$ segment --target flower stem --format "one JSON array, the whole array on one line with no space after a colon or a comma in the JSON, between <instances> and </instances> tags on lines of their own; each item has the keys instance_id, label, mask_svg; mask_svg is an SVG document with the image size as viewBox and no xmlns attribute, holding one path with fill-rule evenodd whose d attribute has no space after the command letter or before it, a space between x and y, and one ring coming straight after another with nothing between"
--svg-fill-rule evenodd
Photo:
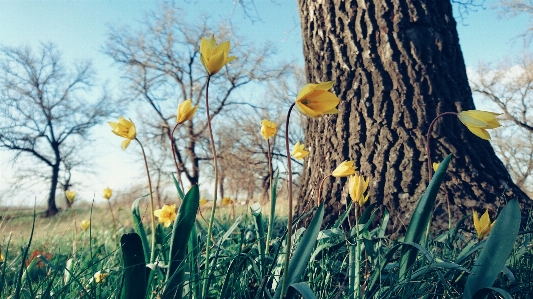
<instances>
[{"instance_id":1,"label":"flower stem","mask_svg":"<svg viewBox=\"0 0 533 299\"><path fill-rule=\"evenodd\" d=\"M269 139L267 140L268 146L268 157L269 177L269 181L270 191L269 189L270 195L269 193L270 199L270 214L267 234L266 239L266 251L265 251L268 255L272 231L273 230L275 214L275 202L273 194L272 175L272 167L271 154L270 147L271 147Z\"/></svg>"},{"instance_id":2,"label":"flower stem","mask_svg":"<svg viewBox=\"0 0 533 299\"><path fill-rule=\"evenodd\" d=\"M112 208L110 201L109 199L108 201L109 207L113 222L114 234L114 240L115 250L117 250L117 237L116 222Z\"/></svg>"},{"instance_id":3,"label":"flower stem","mask_svg":"<svg viewBox=\"0 0 533 299\"><path fill-rule=\"evenodd\" d=\"M293 209L292 192L292 177L291 156L289 148L289 124L290 116L291 112L295 105L294 102L290 107L288 111L286 120L285 137L287 159L288 177L288 223L287 240L287 244L284 265L284 269L283 274L281 298L284 298L286 294L288 286L287 278L288 276L288 271L290 256L292 241L292 227L293 215L292 207Z\"/></svg>"},{"instance_id":4,"label":"flower stem","mask_svg":"<svg viewBox=\"0 0 533 299\"><path fill-rule=\"evenodd\" d=\"M211 212L211 216L209 220L208 232L206 242L206 248L205 275L204 279L203 292L202 291L204 298L207 294L208 289L210 274L210 266L209 261L210 249L211 245L210 244L211 238L213 231L213 226L216 208L217 199L218 175L217 157L214 139L212 130L211 121L209 110L209 99L208 94L211 75L209 75L207 79L206 90L206 112L212 150L214 167L214 183L213 204Z\"/></svg>"},{"instance_id":5,"label":"flower stem","mask_svg":"<svg viewBox=\"0 0 533 299\"><path fill-rule=\"evenodd\" d=\"M177 159L175 143L173 138L174 134L174 132L179 124L178 122L173 128L173 129L170 134L169 138L171 142L172 147L172 151L175 164L177 172L177 176L178 182L183 192L185 192L181 177L181 172L178 163Z\"/></svg>"},{"instance_id":6,"label":"flower stem","mask_svg":"<svg viewBox=\"0 0 533 299\"><path fill-rule=\"evenodd\" d=\"M155 260L155 240L156 242L155 236L156 232L155 229L154 208L153 192L152 191L151 179L150 175L146 156L144 148L141 143L137 138L134 139L137 141L141 148L144 160L147 175L148 179L149 191L150 199L151 221L151 232L152 230L151 239L151 246L150 263L153 263Z\"/></svg>"},{"instance_id":7,"label":"flower stem","mask_svg":"<svg viewBox=\"0 0 533 299\"><path fill-rule=\"evenodd\" d=\"M318 207L320 204L321 192L323 184L327 178L328 178L332 175L330 174L326 176L321 180L317 194L317 198L316 203Z\"/></svg>"}]
</instances>

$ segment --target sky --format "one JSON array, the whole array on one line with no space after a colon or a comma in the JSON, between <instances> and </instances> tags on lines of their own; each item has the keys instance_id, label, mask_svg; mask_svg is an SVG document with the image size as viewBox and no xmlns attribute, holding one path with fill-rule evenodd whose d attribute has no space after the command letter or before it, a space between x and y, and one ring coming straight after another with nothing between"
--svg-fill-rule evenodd
<instances>
[{"instance_id":1,"label":"sky","mask_svg":"<svg viewBox=\"0 0 533 299\"><path fill-rule=\"evenodd\" d=\"M90 0L52 1L0 0L0 45L5 46L29 45L35 48L42 42L52 42L56 44L67 63L83 60L91 60L97 72L100 83L109 82L116 93L119 88L116 78L120 75L110 59L101 50L111 26L128 25L135 28L146 12L158 9L158 1L122 0ZM299 24L299 18L296 0L255 0L246 15L237 0L198 0L180 1L176 0L175 4L185 10L189 19L193 21L205 13L210 14L214 19L222 18L231 22L244 37L258 43L268 42L277 46L279 57L298 62L303 65L302 47ZM495 63L505 58L521 55L523 48L523 41L517 36L525 31L529 21L525 15L510 19L499 17L497 12L491 8L497 0L487 0L484 6L470 12L461 19L457 19L460 42L467 68L472 71L480 62ZM83 184L78 191L78 197L85 200L91 200L94 196L97 201L101 200L101 191L108 186L119 192L126 189L129 184L138 183L142 166L140 158L132 162L131 153L124 153L120 148L121 139L110 132L107 123L96 127L92 134L95 139L92 162L96 174L83 175ZM9 162L10 154L0 151L0 206L19 205L27 205L33 203L33 198L42 203L48 191L44 185L38 185L30 189L21 198L2 195L13 178L14 170ZM478 107L485 105L480 99L476 99ZM245 4L253 1L245 0Z\"/></svg>"}]
</instances>

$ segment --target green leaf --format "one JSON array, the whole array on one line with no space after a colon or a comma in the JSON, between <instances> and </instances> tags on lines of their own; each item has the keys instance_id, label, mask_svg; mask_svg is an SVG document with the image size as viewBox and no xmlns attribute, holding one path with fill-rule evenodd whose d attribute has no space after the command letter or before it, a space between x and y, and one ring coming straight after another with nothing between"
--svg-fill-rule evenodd
<instances>
[{"instance_id":1,"label":"green leaf","mask_svg":"<svg viewBox=\"0 0 533 299\"><path fill-rule=\"evenodd\" d=\"M120 241L121 243L124 273L123 271L123 285L121 295L121 299L144 299L146 294L147 287L146 282L146 270L145 255L144 255L142 242L140 236L136 233L123 234Z\"/></svg>"},{"instance_id":2,"label":"green leaf","mask_svg":"<svg viewBox=\"0 0 533 299\"><path fill-rule=\"evenodd\" d=\"M494 225L490 233L485 245L481 251L472 269L472 273L468 277L464 291L463 298L467 299L474 298L474 294L482 289L491 287L504 266L512 250L518 234L521 218L519 206L517 200L513 199L503 208Z\"/></svg>"},{"instance_id":3,"label":"green leaf","mask_svg":"<svg viewBox=\"0 0 533 299\"><path fill-rule=\"evenodd\" d=\"M289 286L288 293L287 297L291 296L293 297L295 296L295 292L297 292L305 299L315 299L317 298L308 285L300 282L301 283L294 283Z\"/></svg>"},{"instance_id":4,"label":"green leaf","mask_svg":"<svg viewBox=\"0 0 533 299\"><path fill-rule=\"evenodd\" d=\"M178 214L174 223L171 238L169 257L170 264L167 274L167 280L165 288L162 298L181 298L182 295L183 279L185 272L185 259L188 241L196 219L196 214L198 210L200 197L198 185L194 185L187 193L180 207Z\"/></svg>"},{"instance_id":5,"label":"green leaf","mask_svg":"<svg viewBox=\"0 0 533 299\"><path fill-rule=\"evenodd\" d=\"M139 206L141 200L149 195L149 194L143 196L138 198L133 202L132 207L133 224L135 232L138 234L141 239L146 264L150 261L150 247L142 221L140 213Z\"/></svg>"},{"instance_id":6,"label":"green leaf","mask_svg":"<svg viewBox=\"0 0 533 299\"><path fill-rule=\"evenodd\" d=\"M182 198L182 201L185 197L185 195L179 184L179 183L176 178L174 174L172 174L173 181L177 190L178 194L181 200Z\"/></svg>"},{"instance_id":7,"label":"green leaf","mask_svg":"<svg viewBox=\"0 0 533 299\"><path fill-rule=\"evenodd\" d=\"M348 216L348 215L351 210L353 203L354 202L350 200L348 205L347 206L345 211L336 221L333 226L333 228L339 228Z\"/></svg>"},{"instance_id":8,"label":"green leaf","mask_svg":"<svg viewBox=\"0 0 533 299\"><path fill-rule=\"evenodd\" d=\"M307 267L308 262L312 253L313 253L315 244L322 224L324 213L324 203L321 203L318 208L312 220L297 246L289 262L287 282L289 286L298 282ZM274 296L274 299L281 299L282 285L283 284L279 283ZM292 291L292 296L289 296L289 291L284 299L294 298L296 294Z\"/></svg>"},{"instance_id":9,"label":"green leaf","mask_svg":"<svg viewBox=\"0 0 533 299\"><path fill-rule=\"evenodd\" d=\"M200 272L199 259L201 258L200 249L198 242L198 235L196 225L193 225L190 236L189 235L188 247L189 257L191 276L191 287L194 298L200 298L201 293L200 278Z\"/></svg>"},{"instance_id":10,"label":"green leaf","mask_svg":"<svg viewBox=\"0 0 533 299\"><path fill-rule=\"evenodd\" d=\"M420 199L414 212L406 232L404 243L419 243L424 235L429 224L430 223L435 201L445 174L451 159L451 153L441 162L428 187ZM416 260L417 255L417 251L408 247L404 247L402 250L399 275L400 279L405 279L407 272Z\"/></svg>"}]
</instances>

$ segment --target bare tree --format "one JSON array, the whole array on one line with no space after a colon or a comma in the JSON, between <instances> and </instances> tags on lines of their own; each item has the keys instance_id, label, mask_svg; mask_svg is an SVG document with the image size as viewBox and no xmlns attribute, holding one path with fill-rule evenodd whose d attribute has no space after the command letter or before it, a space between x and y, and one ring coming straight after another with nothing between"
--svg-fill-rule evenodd
<instances>
[{"instance_id":1,"label":"bare tree","mask_svg":"<svg viewBox=\"0 0 533 299\"><path fill-rule=\"evenodd\" d=\"M494 6L494 8L499 10L502 16L507 17L514 17L523 14L529 15L529 17L533 16L533 1L529 0L499 0L497 5ZM533 39L533 21L523 34L519 35L523 38L526 45L530 44Z\"/></svg>"},{"instance_id":2,"label":"bare tree","mask_svg":"<svg viewBox=\"0 0 533 299\"><path fill-rule=\"evenodd\" d=\"M206 74L200 62L199 45L202 37L209 37L216 32L217 41L232 40L231 55L237 56L238 60L211 79L209 94L211 117L221 124L227 122L227 111L241 109L246 106L253 107L259 101L251 96L246 99L238 98L235 93L251 83L267 82L283 76L287 69L284 64L274 65L269 58L275 53L269 45L259 48L242 42L232 33L232 28L224 24L217 28L210 26L205 18L196 24L187 23L183 12L171 4L164 4L158 11L147 16L142 24L144 28L137 32L126 27L114 28L110 31L105 51L120 66L129 85L128 90L132 98L146 104L150 110L143 110L143 121L151 142L172 142L175 146L179 170L191 185L198 183L200 176L200 162L205 161L209 164L212 159L207 136L207 126L204 101L205 96ZM178 127L175 134L170 136L175 123L177 104L189 98L200 107L194 118Z\"/></svg>"},{"instance_id":3,"label":"bare tree","mask_svg":"<svg viewBox=\"0 0 533 299\"><path fill-rule=\"evenodd\" d=\"M66 166L67 173L79 164L74 163L75 159L68 159L78 153L83 140L88 138L89 130L105 116L109 116L110 110L106 93L97 101L88 99L88 94L94 82L94 75L90 63L78 63L71 71L61 59L61 55L53 44L42 44L38 52L34 52L28 47L2 47L0 53L0 148L15 153L13 161L27 157L43 165L48 166L50 187L47 203L48 207L44 216L51 216L59 212L55 202L57 185L60 180L61 165ZM39 167L36 176L42 176L46 169ZM30 161L24 161L19 167L32 166ZM65 185L71 184L69 178Z\"/></svg>"}]
</instances>

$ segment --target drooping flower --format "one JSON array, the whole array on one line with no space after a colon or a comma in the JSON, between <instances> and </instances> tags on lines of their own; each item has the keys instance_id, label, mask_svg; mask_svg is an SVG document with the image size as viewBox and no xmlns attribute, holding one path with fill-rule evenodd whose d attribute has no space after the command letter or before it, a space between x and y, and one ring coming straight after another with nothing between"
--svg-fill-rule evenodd
<instances>
[{"instance_id":1,"label":"drooping flower","mask_svg":"<svg viewBox=\"0 0 533 299\"><path fill-rule=\"evenodd\" d=\"M90 221L88 220L82 220L80 223L81 228L85 231L87 231L87 230L90 226Z\"/></svg>"},{"instance_id":2,"label":"drooping flower","mask_svg":"<svg viewBox=\"0 0 533 299\"><path fill-rule=\"evenodd\" d=\"M110 275L109 273L105 272L104 272L99 271L94 274L94 280L96 283L100 283L105 281L106 277Z\"/></svg>"},{"instance_id":3,"label":"drooping flower","mask_svg":"<svg viewBox=\"0 0 533 299\"><path fill-rule=\"evenodd\" d=\"M364 194L368 187L369 183L369 179L365 179L362 175L356 174L349 177L348 183L349 185L349 193L352 201L359 204L359 206L363 206L367 202L369 195L369 193L366 194L366 197Z\"/></svg>"},{"instance_id":4,"label":"drooping flower","mask_svg":"<svg viewBox=\"0 0 533 299\"><path fill-rule=\"evenodd\" d=\"M203 65L209 75L213 75L217 73L221 70L223 66L237 58L234 56L228 56L230 49L230 42L228 41L224 42L219 45L217 45L214 35L212 35L210 39L202 38L200 46L200 58Z\"/></svg>"},{"instance_id":5,"label":"drooping flower","mask_svg":"<svg viewBox=\"0 0 533 299\"><path fill-rule=\"evenodd\" d=\"M158 219L159 223L163 223L165 227L169 227L171 223L175 220L176 216L176 205L174 204L172 205L165 205L160 209L154 211L154 216L158 217Z\"/></svg>"},{"instance_id":6,"label":"drooping flower","mask_svg":"<svg viewBox=\"0 0 533 299\"><path fill-rule=\"evenodd\" d=\"M207 204L208 200L204 198L201 198L199 202L200 206L202 206L206 204Z\"/></svg>"},{"instance_id":7,"label":"drooping flower","mask_svg":"<svg viewBox=\"0 0 533 299\"><path fill-rule=\"evenodd\" d=\"M356 168L354 161L349 160L351 161L345 161L340 164L332 173L332 176L337 177L345 177L356 174Z\"/></svg>"},{"instance_id":8,"label":"drooping flower","mask_svg":"<svg viewBox=\"0 0 533 299\"><path fill-rule=\"evenodd\" d=\"M233 200L232 199L228 197L224 197L221 201L222 204L225 205L229 205L233 203Z\"/></svg>"},{"instance_id":9,"label":"drooping flower","mask_svg":"<svg viewBox=\"0 0 533 299\"><path fill-rule=\"evenodd\" d=\"M65 195L67 199L68 199L70 203L73 203L76 193L77 192L73 191L67 190L66 192L65 190Z\"/></svg>"},{"instance_id":10,"label":"drooping flower","mask_svg":"<svg viewBox=\"0 0 533 299\"><path fill-rule=\"evenodd\" d=\"M338 114L337 106L340 102L339 98L328 90L332 88L334 81L325 82L316 84L312 83L305 85L299 92L296 98L296 106L299 111L310 117L318 117L324 114Z\"/></svg>"},{"instance_id":11,"label":"drooping flower","mask_svg":"<svg viewBox=\"0 0 533 299\"><path fill-rule=\"evenodd\" d=\"M276 133L277 130L276 123L273 122L266 119L261 122L261 131L260 131L265 140L267 140L271 137L274 137Z\"/></svg>"},{"instance_id":12,"label":"drooping flower","mask_svg":"<svg viewBox=\"0 0 533 299\"><path fill-rule=\"evenodd\" d=\"M125 138L126 138L122 143L121 147L124 150L128 147L130 142L136 138L136 129L134 124L131 120L131 118L129 121L120 116L119 117L119 121L117 122L108 122L112 129L112 132L118 136Z\"/></svg>"},{"instance_id":13,"label":"drooping flower","mask_svg":"<svg viewBox=\"0 0 533 299\"><path fill-rule=\"evenodd\" d=\"M440 163L435 162L433 162L432 166L435 173L440 165Z\"/></svg>"},{"instance_id":14,"label":"drooping flower","mask_svg":"<svg viewBox=\"0 0 533 299\"><path fill-rule=\"evenodd\" d=\"M481 240L485 238L490 232L495 222L495 221L491 223L490 220L489 214L487 209L486 212L479 218L477 211L473 211L473 218L474 226L476 230L478 235L478 239Z\"/></svg>"},{"instance_id":15,"label":"drooping flower","mask_svg":"<svg viewBox=\"0 0 533 299\"><path fill-rule=\"evenodd\" d=\"M458 117L461 122L474 134L479 137L485 140L490 140L490 135L486 130L496 128L501 126L496 117L498 113L484 111L478 110L469 110L458 113Z\"/></svg>"},{"instance_id":16,"label":"drooping flower","mask_svg":"<svg viewBox=\"0 0 533 299\"><path fill-rule=\"evenodd\" d=\"M108 201L111 198L112 194L112 190L108 187L104 189L103 192L103 198L107 199Z\"/></svg>"},{"instance_id":17,"label":"drooping flower","mask_svg":"<svg viewBox=\"0 0 533 299\"><path fill-rule=\"evenodd\" d=\"M193 117L196 112L198 108L198 106L192 106L192 101L189 99L182 103L178 106L177 117L177 124L181 124L189 120Z\"/></svg>"},{"instance_id":18,"label":"drooping flower","mask_svg":"<svg viewBox=\"0 0 533 299\"><path fill-rule=\"evenodd\" d=\"M293 157L300 160L303 160L303 158L309 155L309 152L305 150L304 149L304 144L300 144L300 142L297 142L294 147L292 154Z\"/></svg>"}]
</instances>

